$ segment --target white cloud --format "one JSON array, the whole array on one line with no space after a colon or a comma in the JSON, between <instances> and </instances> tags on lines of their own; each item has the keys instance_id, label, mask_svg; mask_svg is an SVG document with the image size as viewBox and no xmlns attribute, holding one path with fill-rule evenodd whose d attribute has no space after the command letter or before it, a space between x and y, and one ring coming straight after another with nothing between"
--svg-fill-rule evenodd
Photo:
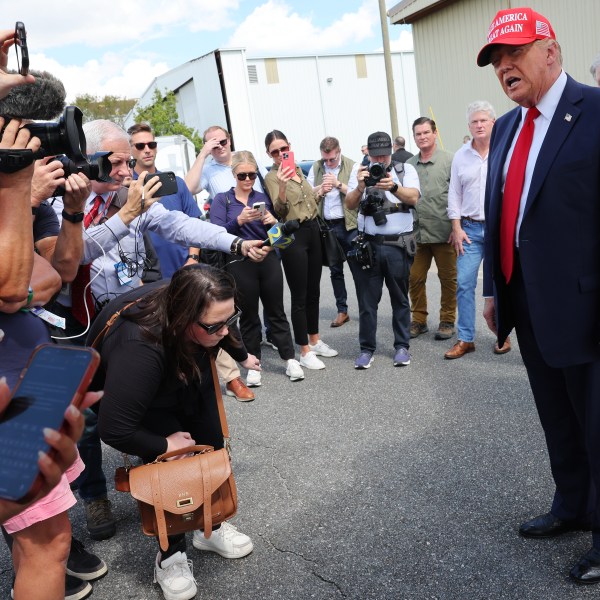
<instances>
[{"instance_id":1,"label":"white cloud","mask_svg":"<svg viewBox=\"0 0 600 600\"><path fill-rule=\"evenodd\" d=\"M42 54L32 56L32 62L38 70L46 70L50 72L62 81L67 91L67 101L72 102L78 94L89 94L96 96L112 95L128 98L136 98L140 96L154 78L168 70L167 64L163 62L152 62L146 59L134 58L124 62L119 54L111 53L105 53L97 59L86 61L82 66L64 65Z\"/></svg>"},{"instance_id":2,"label":"white cloud","mask_svg":"<svg viewBox=\"0 0 600 600\"><path fill-rule=\"evenodd\" d=\"M412 52L414 48L413 43L413 36L411 31L405 29L401 29L399 35L396 39L392 39L391 37L394 31L395 26L390 27L390 47L391 51Z\"/></svg>"},{"instance_id":3,"label":"white cloud","mask_svg":"<svg viewBox=\"0 0 600 600\"><path fill-rule=\"evenodd\" d=\"M115 3L108 3L101 0L60 0L59 4L46 0L30 0L22 2L4 0L2 8L3 23L10 23L19 20L24 22L27 29L30 51L42 51L71 44L84 45L90 47L105 47L111 45L133 46L137 40L146 40L176 34L178 29L193 31L216 31L222 28L233 26L232 15L239 7L239 0L125 0Z\"/></svg>"},{"instance_id":4,"label":"white cloud","mask_svg":"<svg viewBox=\"0 0 600 600\"><path fill-rule=\"evenodd\" d=\"M371 0L365 0L356 12L342 14L331 26L321 27L315 14L304 15L293 11L292 7L283 0L270 0L256 8L236 30L227 42L229 46L244 47L252 54L263 52L276 53L311 53L335 50L356 41L362 41L371 37L375 26L378 22L377 4Z\"/></svg>"}]
</instances>

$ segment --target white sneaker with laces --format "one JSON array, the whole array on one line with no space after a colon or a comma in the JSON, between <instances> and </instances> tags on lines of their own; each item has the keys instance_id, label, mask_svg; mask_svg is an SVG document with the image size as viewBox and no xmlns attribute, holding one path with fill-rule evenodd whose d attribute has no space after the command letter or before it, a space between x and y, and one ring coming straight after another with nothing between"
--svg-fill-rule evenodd
<instances>
[{"instance_id":1,"label":"white sneaker with laces","mask_svg":"<svg viewBox=\"0 0 600 600\"><path fill-rule=\"evenodd\" d=\"M249 387L257 387L261 386L261 372L254 370L248 370L246 384Z\"/></svg>"},{"instance_id":2,"label":"white sneaker with laces","mask_svg":"<svg viewBox=\"0 0 600 600\"><path fill-rule=\"evenodd\" d=\"M211 537L208 539L204 537L204 532L200 530L193 531L193 546L199 550L215 552L225 558L234 559L245 557L253 551L253 544L250 538L246 535L238 531L234 526L227 522L223 522L220 528L212 532Z\"/></svg>"},{"instance_id":3,"label":"white sneaker with laces","mask_svg":"<svg viewBox=\"0 0 600 600\"><path fill-rule=\"evenodd\" d=\"M302 380L305 378L304 373L298 361L294 359L289 359L287 362L286 374L292 382Z\"/></svg>"},{"instance_id":4,"label":"white sneaker with laces","mask_svg":"<svg viewBox=\"0 0 600 600\"><path fill-rule=\"evenodd\" d=\"M329 357L333 357L338 355L338 351L334 350L321 340L320 340L314 345L309 345L310 350L314 352L316 355L320 356Z\"/></svg>"},{"instance_id":5,"label":"white sneaker with laces","mask_svg":"<svg viewBox=\"0 0 600 600\"><path fill-rule=\"evenodd\" d=\"M196 583L192 573L192 562L188 560L186 554L181 552L177 552L164 561L160 562L161 553L159 552L156 558L154 574L154 582L159 584L166 600L188 600L192 598L196 595L197 591Z\"/></svg>"},{"instance_id":6,"label":"white sneaker with laces","mask_svg":"<svg viewBox=\"0 0 600 600\"><path fill-rule=\"evenodd\" d=\"M311 350L304 355L303 354L300 358L299 364L303 367L314 370L319 370L325 368L325 364L316 356L315 352Z\"/></svg>"}]
</instances>

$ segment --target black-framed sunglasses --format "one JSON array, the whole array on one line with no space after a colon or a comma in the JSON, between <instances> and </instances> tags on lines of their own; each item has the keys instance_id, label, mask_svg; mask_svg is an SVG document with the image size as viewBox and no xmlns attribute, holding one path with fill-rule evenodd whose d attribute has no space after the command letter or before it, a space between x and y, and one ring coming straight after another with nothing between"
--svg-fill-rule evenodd
<instances>
[{"instance_id":1,"label":"black-framed sunglasses","mask_svg":"<svg viewBox=\"0 0 600 600\"><path fill-rule=\"evenodd\" d=\"M243 181L247 179L253 181L256 179L258 174L255 172L250 172L248 173L238 173L237 172L236 177L239 181Z\"/></svg>"},{"instance_id":2,"label":"black-framed sunglasses","mask_svg":"<svg viewBox=\"0 0 600 600\"><path fill-rule=\"evenodd\" d=\"M229 140L227 137L226 139L220 140L217 142L221 145L219 146L225 147L229 141Z\"/></svg>"},{"instance_id":3,"label":"black-framed sunglasses","mask_svg":"<svg viewBox=\"0 0 600 600\"><path fill-rule=\"evenodd\" d=\"M288 152L290 149L289 145L286 145L281 148L272 150L269 154L274 158L279 156L281 152Z\"/></svg>"},{"instance_id":4,"label":"black-framed sunglasses","mask_svg":"<svg viewBox=\"0 0 600 600\"><path fill-rule=\"evenodd\" d=\"M132 145L139 151L145 150L144 149L146 145L150 149L156 149L157 147L157 142L155 141L151 141L149 142L145 143L139 142Z\"/></svg>"},{"instance_id":5,"label":"black-framed sunglasses","mask_svg":"<svg viewBox=\"0 0 600 600\"><path fill-rule=\"evenodd\" d=\"M230 327L235 324L240 317L242 312L239 308L235 307L237 311L230 317L226 321L209 325L207 325L199 321L196 323L206 331L208 335L213 335L217 333L225 327Z\"/></svg>"}]
</instances>

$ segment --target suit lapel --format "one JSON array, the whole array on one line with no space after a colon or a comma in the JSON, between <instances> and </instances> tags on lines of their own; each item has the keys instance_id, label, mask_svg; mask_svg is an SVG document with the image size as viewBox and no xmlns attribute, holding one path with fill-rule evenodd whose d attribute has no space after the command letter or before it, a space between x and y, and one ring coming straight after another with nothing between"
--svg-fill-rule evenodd
<instances>
[{"instance_id":1,"label":"suit lapel","mask_svg":"<svg viewBox=\"0 0 600 600\"><path fill-rule=\"evenodd\" d=\"M568 77L567 84L560 99L539 153L534 170L523 218L527 215L539 192L559 150L580 116L581 110L574 104L582 99L582 94L575 81Z\"/></svg>"}]
</instances>

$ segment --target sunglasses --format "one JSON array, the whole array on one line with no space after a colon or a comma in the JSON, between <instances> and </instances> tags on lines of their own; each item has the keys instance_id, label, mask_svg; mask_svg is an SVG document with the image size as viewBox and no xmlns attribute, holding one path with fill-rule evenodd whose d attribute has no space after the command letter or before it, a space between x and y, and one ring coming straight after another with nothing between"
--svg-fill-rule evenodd
<instances>
[{"instance_id":1,"label":"sunglasses","mask_svg":"<svg viewBox=\"0 0 600 600\"><path fill-rule=\"evenodd\" d=\"M218 143L219 145L223 147L224 147L228 144L229 140L229 139L225 138L227 139L219 140ZM212 149L214 150L217 149L216 147Z\"/></svg>"},{"instance_id":2,"label":"sunglasses","mask_svg":"<svg viewBox=\"0 0 600 600\"><path fill-rule=\"evenodd\" d=\"M257 177L257 173L255 172L252 172L248 173L237 173L236 176L239 181L243 181L247 179L254 181Z\"/></svg>"},{"instance_id":3,"label":"sunglasses","mask_svg":"<svg viewBox=\"0 0 600 600\"><path fill-rule=\"evenodd\" d=\"M340 156L340 152L338 152L335 157L329 158L324 158L322 159L324 163L336 163Z\"/></svg>"},{"instance_id":4,"label":"sunglasses","mask_svg":"<svg viewBox=\"0 0 600 600\"><path fill-rule=\"evenodd\" d=\"M291 149L290 148L289 146L283 146L282 148L273 150L269 154L274 158L279 156L281 152L287 152Z\"/></svg>"},{"instance_id":5,"label":"sunglasses","mask_svg":"<svg viewBox=\"0 0 600 600\"><path fill-rule=\"evenodd\" d=\"M240 317L242 313L240 309L236 307L236 313L223 322L207 325L199 321L196 323L206 331L208 335L213 335L217 333L221 330L226 327L228 328L235 324Z\"/></svg>"},{"instance_id":6,"label":"sunglasses","mask_svg":"<svg viewBox=\"0 0 600 600\"><path fill-rule=\"evenodd\" d=\"M151 142L143 143L137 143L133 144L134 147L139 151L145 150L144 149L146 145L150 149L156 149L157 147L157 142L155 141L149 141Z\"/></svg>"}]
</instances>

